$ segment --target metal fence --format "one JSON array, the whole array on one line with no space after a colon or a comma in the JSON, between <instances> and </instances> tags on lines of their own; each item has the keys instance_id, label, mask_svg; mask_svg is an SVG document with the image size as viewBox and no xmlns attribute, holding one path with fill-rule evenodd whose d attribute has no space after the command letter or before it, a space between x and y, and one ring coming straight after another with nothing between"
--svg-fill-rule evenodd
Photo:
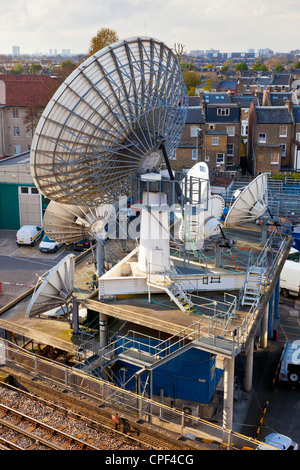
<instances>
[{"instance_id":1,"label":"metal fence","mask_svg":"<svg viewBox=\"0 0 300 470\"><path fill-rule=\"evenodd\" d=\"M108 405L121 412L129 413L158 427L170 429L182 435L189 436L197 440L204 438L211 440L222 448L230 450L256 449L260 442L255 439L247 437L176 409L118 387L104 380L85 374L81 371L41 357L31 352L25 350L6 340L0 340L0 364L10 366L68 390L76 393L85 395L93 399L100 404Z\"/></svg>"}]
</instances>

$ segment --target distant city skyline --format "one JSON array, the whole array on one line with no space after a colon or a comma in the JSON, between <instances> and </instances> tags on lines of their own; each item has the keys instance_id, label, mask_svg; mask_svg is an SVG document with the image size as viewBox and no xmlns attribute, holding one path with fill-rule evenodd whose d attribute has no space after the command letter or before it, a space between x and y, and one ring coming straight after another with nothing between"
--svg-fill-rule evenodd
<instances>
[{"instance_id":1,"label":"distant city skyline","mask_svg":"<svg viewBox=\"0 0 300 470\"><path fill-rule=\"evenodd\" d=\"M85 0L84 5L78 0L54 0L50 2L42 0L37 4L35 0L0 0L1 11L0 54L11 54L13 45L19 45L21 54L48 53L50 49L55 50L70 49L74 54L87 52L91 39L101 27L109 27L116 31L120 39L136 36L150 36L161 40L171 47L177 42L184 45L186 51L195 50L220 49L224 52L244 52L250 49L260 49L269 48L276 52L285 53L298 48L299 39L298 28L300 17L300 2L296 0L288 0L284 3L275 0L271 3L266 0L233 0L229 1L221 0L188 0L184 2L177 0L112 0L108 2L103 0Z\"/></svg>"}]
</instances>

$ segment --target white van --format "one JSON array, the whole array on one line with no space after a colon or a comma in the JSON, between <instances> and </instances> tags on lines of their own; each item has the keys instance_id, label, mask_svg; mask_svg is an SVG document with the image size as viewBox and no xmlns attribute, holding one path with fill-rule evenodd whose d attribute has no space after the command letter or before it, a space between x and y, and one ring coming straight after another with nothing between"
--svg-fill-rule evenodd
<instances>
[{"instance_id":1,"label":"white van","mask_svg":"<svg viewBox=\"0 0 300 470\"><path fill-rule=\"evenodd\" d=\"M23 225L18 231L16 235L16 242L18 246L23 245L29 245L34 246L36 241L40 239L41 238L43 233L43 229L41 227L32 225Z\"/></svg>"},{"instance_id":2,"label":"white van","mask_svg":"<svg viewBox=\"0 0 300 470\"><path fill-rule=\"evenodd\" d=\"M290 260L285 261L285 262L280 275L280 291L284 298L290 295L294 296L298 296L300 292L300 263Z\"/></svg>"}]
</instances>

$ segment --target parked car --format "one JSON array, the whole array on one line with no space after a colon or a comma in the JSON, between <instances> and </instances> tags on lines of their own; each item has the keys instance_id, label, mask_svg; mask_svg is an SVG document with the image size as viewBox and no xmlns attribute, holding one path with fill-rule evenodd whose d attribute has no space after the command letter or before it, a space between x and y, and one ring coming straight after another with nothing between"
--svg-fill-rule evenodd
<instances>
[{"instance_id":1,"label":"parked car","mask_svg":"<svg viewBox=\"0 0 300 470\"><path fill-rule=\"evenodd\" d=\"M57 252L59 248L64 244L62 243L57 243L57 242L52 240L45 234L42 240L39 245L39 250L42 252Z\"/></svg>"},{"instance_id":2,"label":"parked car","mask_svg":"<svg viewBox=\"0 0 300 470\"><path fill-rule=\"evenodd\" d=\"M76 251L82 251L86 250L91 247L91 242L87 237L86 239L78 240L80 241L73 242L73 250ZM92 241L93 245L94 243L94 241Z\"/></svg>"},{"instance_id":3,"label":"parked car","mask_svg":"<svg viewBox=\"0 0 300 470\"><path fill-rule=\"evenodd\" d=\"M272 433L268 435L262 440L262 443L258 446L257 450L272 450L270 446L274 447L280 450L298 450L298 445L296 442L292 441L292 439L284 435L277 433ZM263 445L266 444L268 445Z\"/></svg>"},{"instance_id":4,"label":"parked car","mask_svg":"<svg viewBox=\"0 0 300 470\"><path fill-rule=\"evenodd\" d=\"M29 245L34 246L37 240L38 240L42 237L43 233L43 229L41 227L33 225L24 225L17 231L16 238L16 242L18 246L25 245Z\"/></svg>"}]
</instances>

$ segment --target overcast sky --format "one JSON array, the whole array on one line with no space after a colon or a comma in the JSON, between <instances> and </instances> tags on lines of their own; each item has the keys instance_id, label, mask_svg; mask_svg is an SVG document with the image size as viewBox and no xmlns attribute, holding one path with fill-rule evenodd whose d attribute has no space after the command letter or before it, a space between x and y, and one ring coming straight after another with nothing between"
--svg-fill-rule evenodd
<instances>
[{"instance_id":1,"label":"overcast sky","mask_svg":"<svg viewBox=\"0 0 300 470\"><path fill-rule=\"evenodd\" d=\"M120 39L136 36L146 35L164 41L169 47L178 42L183 44L187 53L192 49L217 49L223 52L237 51L245 52L249 49L269 48L277 52L285 52L300 48L299 26L300 22L300 0L204 0L0 0L1 21L0 30L0 53L12 53L12 46L19 46L21 53L47 52L56 48L59 53L63 49L70 49L72 53L87 52L91 39L101 27L109 27L116 31Z\"/></svg>"}]
</instances>

